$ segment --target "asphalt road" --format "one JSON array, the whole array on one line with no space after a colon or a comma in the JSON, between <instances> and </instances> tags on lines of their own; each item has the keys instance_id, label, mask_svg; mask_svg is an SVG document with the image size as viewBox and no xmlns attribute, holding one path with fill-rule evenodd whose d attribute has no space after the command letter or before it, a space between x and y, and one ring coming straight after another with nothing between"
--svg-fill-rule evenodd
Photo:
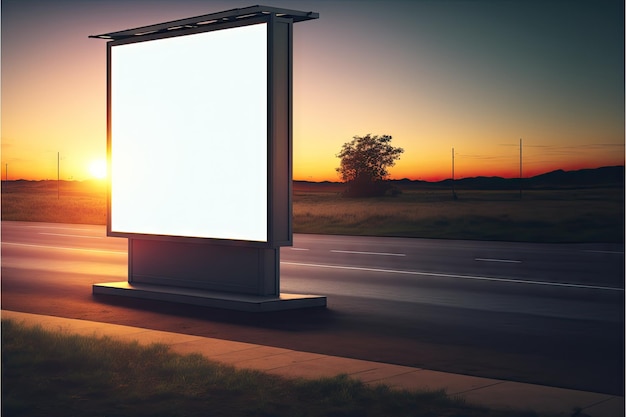
<instances>
[{"instance_id":1,"label":"asphalt road","mask_svg":"<svg viewBox=\"0 0 626 417\"><path fill-rule=\"evenodd\" d=\"M127 239L105 237L104 226L2 222L2 309L131 325L405 365L451 372L622 395L624 391L624 245L599 244L539 244L313 235L295 235L293 247L281 249L281 291L328 295L328 308L260 314L242 313L148 301L91 295L91 283L127 280Z\"/></svg>"}]
</instances>

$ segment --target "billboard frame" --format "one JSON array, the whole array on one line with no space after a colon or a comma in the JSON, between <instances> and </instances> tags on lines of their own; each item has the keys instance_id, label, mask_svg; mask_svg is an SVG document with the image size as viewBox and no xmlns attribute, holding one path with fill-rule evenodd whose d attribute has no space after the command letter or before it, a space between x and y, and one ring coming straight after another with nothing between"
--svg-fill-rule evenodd
<instances>
[{"instance_id":1,"label":"billboard frame","mask_svg":"<svg viewBox=\"0 0 626 417\"><path fill-rule=\"evenodd\" d=\"M267 163L267 184L266 241L260 241L207 237L154 234L112 230L112 203L113 185L110 178L107 196L107 235L113 237L215 244L269 248L293 245L292 218L292 102L292 20L278 16L273 13L241 19L232 20L181 30L170 30L132 36L113 40L107 43L107 161L110 174L112 170L112 122L112 48L122 45L151 41L234 28L257 24L267 24L267 131L266 135Z\"/></svg>"}]
</instances>

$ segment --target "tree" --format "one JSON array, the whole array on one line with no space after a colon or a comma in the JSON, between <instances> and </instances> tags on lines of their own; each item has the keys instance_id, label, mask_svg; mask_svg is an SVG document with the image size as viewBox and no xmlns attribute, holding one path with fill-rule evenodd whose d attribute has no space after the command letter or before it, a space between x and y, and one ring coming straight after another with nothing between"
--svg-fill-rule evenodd
<instances>
[{"instance_id":1,"label":"tree","mask_svg":"<svg viewBox=\"0 0 626 417\"><path fill-rule=\"evenodd\" d=\"M336 156L341 159L340 166L336 169L342 179L347 185L345 196L358 197L381 196L391 187L386 180L388 175L388 168L394 166L396 161L404 151L401 147L393 147L390 143L393 137L389 135L375 136L368 134L362 137L354 136L352 141L345 143L340 151Z\"/></svg>"}]
</instances>

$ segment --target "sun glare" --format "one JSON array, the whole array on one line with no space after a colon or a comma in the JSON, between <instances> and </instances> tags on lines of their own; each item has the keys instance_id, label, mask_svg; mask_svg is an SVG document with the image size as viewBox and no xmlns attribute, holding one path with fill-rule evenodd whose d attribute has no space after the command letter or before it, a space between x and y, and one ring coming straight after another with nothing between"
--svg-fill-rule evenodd
<instances>
[{"instance_id":1,"label":"sun glare","mask_svg":"<svg viewBox=\"0 0 626 417\"><path fill-rule=\"evenodd\" d=\"M107 165L105 160L94 160L89 166L89 171L91 175L95 178L100 179L104 179L107 175Z\"/></svg>"}]
</instances>

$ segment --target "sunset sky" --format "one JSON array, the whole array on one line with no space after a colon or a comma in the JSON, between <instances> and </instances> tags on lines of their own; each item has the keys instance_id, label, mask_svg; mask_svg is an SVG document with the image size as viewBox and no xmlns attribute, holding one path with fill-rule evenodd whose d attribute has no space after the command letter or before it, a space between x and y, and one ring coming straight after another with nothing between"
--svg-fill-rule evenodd
<instances>
[{"instance_id":1,"label":"sunset sky","mask_svg":"<svg viewBox=\"0 0 626 417\"><path fill-rule=\"evenodd\" d=\"M400 160L390 171L392 178L439 180L451 177L451 151L455 148L455 177L492 176L516 177L519 173L519 139L523 139L524 177L558 169L575 169L624 164L624 1L456 0L352 0L290 1L268 0L261 4L320 13L320 19L294 24L294 176L295 180L337 181L338 151L357 134L393 135L392 144L406 149ZM97 174L92 165L106 158L106 42L88 36L258 4L250 1L175 0L2 0L1 30L2 72L2 178L17 179L57 179L57 152L60 156L61 179L86 180Z\"/></svg>"}]
</instances>

